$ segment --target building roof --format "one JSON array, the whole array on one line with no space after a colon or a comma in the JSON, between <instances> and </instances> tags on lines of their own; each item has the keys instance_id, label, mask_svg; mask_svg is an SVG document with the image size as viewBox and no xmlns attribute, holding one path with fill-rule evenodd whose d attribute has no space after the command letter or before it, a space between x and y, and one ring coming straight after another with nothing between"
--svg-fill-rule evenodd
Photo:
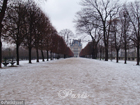
<instances>
[{"instance_id":1,"label":"building roof","mask_svg":"<svg viewBox=\"0 0 140 105\"><path fill-rule=\"evenodd\" d=\"M75 45L82 46L81 41L82 40L73 40L73 41L70 46L71 46L71 47Z\"/></svg>"}]
</instances>

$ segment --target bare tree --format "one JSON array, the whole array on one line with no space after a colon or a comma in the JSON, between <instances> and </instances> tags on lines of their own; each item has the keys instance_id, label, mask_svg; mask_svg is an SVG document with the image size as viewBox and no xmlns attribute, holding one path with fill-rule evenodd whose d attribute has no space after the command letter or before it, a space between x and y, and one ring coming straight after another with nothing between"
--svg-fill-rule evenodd
<instances>
[{"instance_id":1,"label":"bare tree","mask_svg":"<svg viewBox=\"0 0 140 105\"><path fill-rule=\"evenodd\" d=\"M126 65L127 61L127 51L129 47L130 35L129 31L130 29L130 20L129 15L126 8L126 5L123 5L123 8L121 10L119 16L120 14L119 18L120 16L121 26L123 37L122 36L123 40L123 46L122 46L125 52L125 62L124 62Z\"/></svg>"},{"instance_id":2,"label":"bare tree","mask_svg":"<svg viewBox=\"0 0 140 105\"><path fill-rule=\"evenodd\" d=\"M128 5L127 8L127 13L130 19L132 28L133 30L132 29L131 39L134 43L134 44L137 49L137 64L138 66L140 61L139 56L140 42L140 2L139 1L135 1L135 2Z\"/></svg>"},{"instance_id":3,"label":"bare tree","mask_svg":"<svg viewBox=\"0 0 140 105\"><path fill-rule=\"evenodd\" d=\"M93 47L92 48L92 58L95 59L96 59L97 55L97 47L99 40L100 42L101 36L101 31L99 26L100 22L100 21L97 20L93 17L89 15L85 15L89 13L87 12L89 11L83 10L77 13L77 20L74 21L76 24L77 31L81 33L80 34L84 33L90 36L92 40Z\"/></svg>"},{"instance_id":4,"label":"bare tree","mask_svg":"<svg viewBox=\"0 0 140 105\"><path fill-rule=\"evenodd\" d=\"M105 49L105 61L108 61L108 48L109 32L109 25L107 23L108 20L111 20L111 17L112 19L115 14L116 16L116 12L117 14L119 8L118 7L118 3L116 1L106 0L100 0L102 1L96 0L83 0L81 4L82 4L83 7L84 5L85 10L88 11L87 14L88 15L92 16L101 23L100 26L102 29L103 38Z\"/></svg>"},{"instance_id":5,"label":"bare tree","mask_svg":"<svg viewBox=\"0 0 140 105\"><path fill-rule=\"evenodd\" d=\"M45 48L47 52L47 62L49 59L49 50L50 50L52 45L52 41L51 34L52 28L51 23L49 26L48 24L46 29L45 36Z\"/></svg>"},{"instance_id":6,"label":"bare tree","mask_svg":"<svg viewBox=\"0 0 140 105\"><path fill-rule=\"evenodd\" d=\"M26 15L27 14L26 20L27 24L26 31L28 35L27 34L24 40L24 46L26 46L28 48L29 52L29 63L33 63L31 61L32 56L31 58L31 52L33 47L34 47L35 38L35 34L34 31L35 33L34 29L36 26L37 21L38 23L37 19L38 21L38 15L36 11L38 11L38 9L39 9L33 1L29 1L28 0L27 5L26 7L27 11Z\"/></svg>"},{"instance_id":7,"label":"bare tree","mask_svg":"<svg viewBox=\"0 0 140 105\"><path fill-rule=\"evenodd\" d=\"M2 7L1 5L0 18L0 67L1 69L2 57L2 44L1 37L2 27L3 27L2 23L5 13L7 6L7 1L9 0L3 0Z\"/></svg>"},{"instance_id":8,"label":"bare tree","mask_svg":"<svg viewBox=\"0 0 140 105\"><path fill-rule=\"evenodd\" d=\"M34 25L35 25L33 31L34 29L34 35L35 35L34 39L35 37L34 46L36 50L37 60L38 63L39 61L39 48L41 50L41 54L43 55L42 59L43 57L43 62L44 60L44 55L42 53L44 52L42 51L44 47L44 43L46 43L44 41L46 37L45 38L46 29L48 25L49 24L50 24L48 20L49 20L48 17L46 17L44 13L39 9L37 9L36 14L38 15L35 21L36 21Z\"/></svg>"},{"instance_id":9,"label":"bare tree","mask_svg":"<svg viewBox=\"0 0 140 105\"><path fill-rule=\"evenodd\" d=\"M72 31L68 29L64 29L60 31L59 34L61 36L62 36L68 46L70 46L70 41L73 36L74 38L74 35Z\"/></svg>"},{"instance_id":10,"label":"bare tree","mask_svg":"<svg viewBox=\"0 0 140 105\"><path fill-rule=\"evenodd\" d=\"M3 35L5 40L9 42L15 43L16 45L16 51L17 65L19 65L19 48L23 41L26 34L25 33L25 29L26 25L24 16L25 18L26 16L25 12L26 10L25 6L21 1L17 1L15 2L11 2L8 6L5 17L3 24L4 24L3 31Z\"/></svg>"},{"instance_id":11,"label":"bare tree","mask_svg":"<svg viewBox=\"0 0 140 105\"><path fill-rule=\"evenodd\" d=\"M121 49L122 41L122 37L123 35L122 34L120 20L116 18L110 21L111 27L111 35L113 36L112 39L113 37L112 42L111 44L115 46L112 46L115 48L116 52L116 61L118 64L119 56L119 50Z\"/></svg>"}]
</instances>

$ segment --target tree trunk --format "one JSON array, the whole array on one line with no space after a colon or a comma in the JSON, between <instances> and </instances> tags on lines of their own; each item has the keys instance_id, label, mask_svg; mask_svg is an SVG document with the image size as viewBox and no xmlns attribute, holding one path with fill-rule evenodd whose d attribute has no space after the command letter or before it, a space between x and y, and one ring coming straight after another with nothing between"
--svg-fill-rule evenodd
<instances>
[{"instance_id":1,"label":"tree trunk","mask_svg":"<svg viewBox=\"0 0 140 105\"><path fill-rule=\"evenodd\" d=\"M0 68L2 68L2 44L1 37L2 25L0 27Z\"/></svg>"},{"instance_id":2,"label":"tree trunk","mask_svg":"<svg viewBox=\"0 0 140 105\"><path fill-rule=\"evenodd\" d=\"M9 0L4 0L3 3L2 8L0 12L0 69L2 67L1 63L2 65L2 44L1 37L2 27L3 27L2 23L5 13L7 6L7 1Z\"/></svg>"},{"instance_id":3,"label":"tree trunk","mask_svg":"<svg viewBox=\"0 0 140 105\"><path fill-rule=\"evenodd\" d=\"M64 53L64 58L65 60L66 56Z\"/></svg>"},{"instance_id":4,"label":"tree trunk","mask_svg":"<svg viewBox=\"0 0 140 105\"><path fill-rule=\"evenodd\" d=\"M59 59L60 58L58 53L57 55L57 59Z\"/></svg>"},{"instance_id":5,"label":"tree trunk","mask_svg":"<svg viewBox=\"0 0 140 105\"><path fill-rule=\"evenodd\" d=\"M41 48L42 60L44 63L44 54L42 49Z\"/></svg>"},{"instance_id":6,"label":"tree trunk","mask_svg":"<svg viewBox=\"0 0 140 105\"><path fill-rule=\"evenodd\" d=\"M94 46L92 55L92 59L96 59L97 57L97 48L95 44Z\"/></svg>"},{"instance_id":7,"label":"tree trunk","mask_svg":"<svg viewBox=\"0 0 140 105\"><path fill-rule=\"evenodd\" d=\"M110 58L111 62L113 58L112 52L111 50Z\"/></svg>"},{"instance_id":8,"label":"tree trunk","mask_svg":"<svg viewBox=\"0 0 140 105\"><path fill-rule=\"evenodd\" d=\"M108 61L108 48L106 44L105 49L105 61Z\"/></svg>"},{"instance_id":9,"label":"tree trunk","mask_svg":"<svg viewBox=\"0 0 140 105\"><path fill-rule=\"evenodd\" d=\"M50 59L53 60L52 56L52 52L51 50L51 55Z\"/></svg>"},{"instance_id":10,"label":"tree trunk","mask_svg":"<svg viewBox=\"0 0 140 105\"><path fill-rule=\"evenodd\" d=\"M125 60L124 64L127 64L127 53L125 49Z\"/></svg>"},{"instance_id":11,"label":"tree trunk","mask_svg":"<svg viewBox=\"0 0 140 105\"><path fill-rule=\"evenodd\" d=\"M19 46L20 45L16 44L16 51L17 61L17 65L19 65Z\"/></svg>"},{"instance_id":12,"label":"tree trunk","mask_svg":"<svg viewBox=\"0 0 140 105\"><path fill-rule=\"evenodd\" d=\"M53 53L54 59L56 59L56 55L57 54Z\"/></svg>"},{"instance_id":13,"label":"tree trunk","mask_svg":"<svg viewBox=\"0 0 140 105\"><path fill-rule=\"evenodd\" d=\"M119 57L119 53L118 55L119 51L119 50L116 49L116 63L118 63Z\"/></svg>"},{"instance_id":14,"label":"tree trunk","mask_svg":"<svg viewBox=\"0 0 140 105\"><path fill-rule=\"evenodd\" d=\"M94 59L94 48L92 54L92 59Z\"/></svg>"},{"instance_id":15,"label":"tree trunk","mask_svg":"<svg viewBox=\"0 0 140 105\"><path fill-rule=\"evenodd\" d=\"M112 51L111 50L111 55L110 59L112 62L113 56L112 55Z\"/></svg>"},{"instance_id":16,"label":"tree trunk","mask_svg":"<svg viewBox=\"0 0 140 105\"><path fill-rule=\"evenodd\" d=\"M105 38L107 38L106 31L106 25L104 24L106 24L104 20L103 23L103 33L104 39L105 51L105 61L108 61L108 41L107 43L108 39Z\"/></svg>"},{"instance_id":17,"label":"tree trunk","mask_svg":"<svg viewBox=\"0 0 140 105\"><path fill-rule=\"evenodd\" d=\"M39 55L38 48L36 48L37 60L38 63L39 61Z\"/></svg>"},{"instance_id":18,"label":"tree trunk","mask_svg":"<svg viewBox=\"0 0 140 105\"><path fill-rule=\"evenodd\" d=\"M125 60L124 64L128 63L127 62L127 49L125 47Z\"/></svg>"},{"instance_id":19,"label":"tree trunk","mask_svg":"<svg viewBox=\"0 0 140 105\"><path fill-rule=\"evenodd\" d=\"M5 13L7 6L7 1L9 0L3 0L2 8L0 12L0 23L2 26L2 23ZM0 27L1 30L3 28L1 27Z\"/></svg>"},{"instance_id":20,"label":"tree trunk","mask_svg":"<svg viewBox=\"0 0 140 105\"><path fill-rule=\"evenodd\" d=\"M31 53L32 47L29 47L29 63L33 63L31 61Z\"/></svg>"},{"instance_id":21,"label":"tree trunk","mask_svg":"<svg viewBox=\"0 0 140 105\"><path fill-rule=\"evenodd\" d=\"M102 57L102 51L100 46L100 61Z\"/></svg>"},{"instance_id":22,"label":"tree trunk","mask_svg":"<svg viewBox=\"0 0 140 105\"><path fill-rule=\"evenodd\" d=\"M139 43L137 46L137 65L139 65Z\"/></svg>"},{"instance_id":23,"label":"tree trunk","mask_svg":"<svg viewBox=\"0 0 140 105\"><path fill-rule=\"evenodd\" d=\"M95 45L95 59L97 59L98 48L97 47L97 42Z\"/></svg>"},{"instance_id":24,"label":"tree trunk","mask_svg":"<svg viewBox=\"0 0 140 105\"><path fill-rule=\"evenodd\" d=\"M47 49L47 61L49 61L49 54Z\"/></svg>"},{"instance_id":25,"label":"tree trunk","mask_svg":"<svg viewBox=\"0 0 140 105\"><path fill-rule=\"evenodd\" d=\"M113 59L112 48L112 42L111 45L111 62Z\"/></svg>"},{"instance_id":26,"label":"tree trunk","mask_svg":"<svg viewBox=\"0 0 140 105\"><path fill-rule=\"evenodd\" d=\"M93 48L92 55L92 59L96 59L96 49L95 40L91 39L93 40Z\"/></svg>"}]
</instances>

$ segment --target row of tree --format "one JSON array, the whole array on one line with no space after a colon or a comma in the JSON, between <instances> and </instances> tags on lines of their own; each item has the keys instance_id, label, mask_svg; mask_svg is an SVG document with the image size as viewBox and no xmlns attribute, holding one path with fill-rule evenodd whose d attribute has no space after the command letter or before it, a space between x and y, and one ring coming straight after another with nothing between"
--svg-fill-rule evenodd
<instances>
[{"instance_id":1,"label":"row of tree","mask_svg":"<svg viewBox=\"0 0 140 105\"><path fill-rule=\"evenodd\" d=\"M43 50L43 56L41 51L40 49L38 53L39 57L39 61L42 61L40 60L44 61L47 60L45 61L50 60L62 58L64 58L64 54L59 54L48 52L49 57L48 55L47 57L47 51ZM13 61L11 60L15 61L16 59L16 48L10 48L12 47L8 48L3 48L2 54L4 62L3 60L4 63L5 59L7 61ZM29 51L25 48L21 46L19 49L19 56L20 60L28 60L29 59L28 54L29 56L28 52ZM32 50L31 56L32 54L32 60L38 59L37 58L36 50L34 47Z\"/></svg>"},{"instance_id":2,"label":"row of tree","mask_svg":"<svg viewBox=\"0 0 140 105\"><path fill-rule=\"evenodd\" d=\"M64 54L64 57L69 56L73 56L73 54L70 49L66 44L62 37L59 36L56 30L52 25L49 19L41 10L34 1L30 0L26 1L17 1L12 0L14 1L9 1L6 12L5 11L5 16L2 23L3 24L2 37L5 41L16 44L16 52L17 58L16 56L17 61L17 65L19 65L19 47L22 46L28 49L29 55L29 63L31 63L31 58L32 53L31 52L34 47L36 50L37 62L39 62L39 50L41 51L42 57L43 59L44 57L43 50L47 51L47 55L48 57L48 52L60 54Z\"/></svg>"},{"instance_id":3,"label":"row of tree","mask_svg":"<svg viewBox=\"0 0 140 105\"><path fill-rule=\"evenodd\" d=\"M122 5L117 1L111 0L84 0L80 3L83 7L83 9L77 13L77 19L75 20L77 29L79 32L83 33L83 32L91 36L92 40L93 47L92 48L92 57L95 58L97 57L97 51L101 46L104 47L105 51L105 61L108 61L108 53L113 50L117 51L116 52L117 63L118 61L118 54L121 48L122 49L125 51L125 62L126 64L127 56L127 50L132 48L136 47L137 51L137 65L139 65L139 56L140 36L140 2L138 1L133 2L129 3L126 3Z\"/></svg>"},{"instance_id":4,"label":"row of tree","mask_svg":"<svg viewBox=\"0 0 140 105\"><path fill-rule=\"evenodd\" d=\"M92 54L93 49L92 51L93 47L93 43L91 42L89 42L81 51L79 54L80 57L86 57L88 55L92 55L93 53Z\"/></svg>"}]
</instances>

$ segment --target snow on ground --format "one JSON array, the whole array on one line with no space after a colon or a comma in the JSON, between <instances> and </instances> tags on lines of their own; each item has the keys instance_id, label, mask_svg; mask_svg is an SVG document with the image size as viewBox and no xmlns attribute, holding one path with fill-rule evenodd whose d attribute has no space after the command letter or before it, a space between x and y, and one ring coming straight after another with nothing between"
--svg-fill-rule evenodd
<instances>
[{"instance_id":1,"label":"snow on ground","mask_svg":"<svg viewBox=\"0 0 140 105\"><path fill-rule=\"evenodd\" d=\"M46 62L39 61L40 63L33 62L33 64L28 64L27 61L22 62L19 67L5 67L2 69L0 69L0 100L25 100L26 105L140 105L140 66L135 66L136 62L131 62L125 65L121 62L117 64L115 61L111 62L108 62L96 60L80 58L72 58L68 59L64 59Z\"/></svg>"}]
</instances>

